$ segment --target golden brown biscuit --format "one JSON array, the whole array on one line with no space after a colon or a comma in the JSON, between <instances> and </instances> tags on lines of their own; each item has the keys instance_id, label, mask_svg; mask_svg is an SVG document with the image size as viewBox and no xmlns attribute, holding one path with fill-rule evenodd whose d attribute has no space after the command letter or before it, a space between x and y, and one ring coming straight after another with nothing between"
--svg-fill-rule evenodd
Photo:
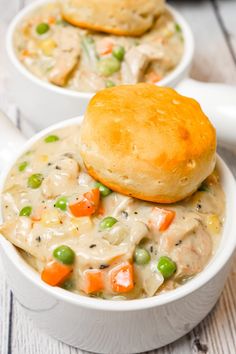
<instances>
[{"instance_id":1,"label":"golden brown biscuit","mask_svg":"<svg viewBox=\"0 0 236 354\"><path fill-rule=\"evenodd\" d=\"M94 96L88 105L81 131L81 154L90 175L113 190L136 198L161 203L172 203L182 199L194 193L201 183L213 170L215 165L216 137L215 129L201 109L200 105L193 99L182 96L172 89L159 87L151 84L142 83L135 85L125 85L112 88L101 91Z\"/></svg>"},{"instance_id":2,"label":"golden brown biscuit","mask_svg":"<svg viewBox=\"0 0 236 354\"><path fill-rule=\"evenodd\" d=\"M149 29L151 28L154 20L164 9L165 0L105 0L101 1L97 0L61 0L62 14L63 18L70 23L76 26L92 30L105 32L123 36L137 36L141 35Z\"/></svg>"}]
</instances>

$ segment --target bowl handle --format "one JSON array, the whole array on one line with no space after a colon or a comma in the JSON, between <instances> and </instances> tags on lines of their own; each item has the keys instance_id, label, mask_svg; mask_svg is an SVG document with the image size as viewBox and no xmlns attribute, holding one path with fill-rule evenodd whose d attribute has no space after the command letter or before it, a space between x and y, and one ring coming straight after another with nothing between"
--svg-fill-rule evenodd
<instances>
[{"instance_id":1,"label":"bowl handle","mask_svg":"<svg viewBox=\"0 0 236 354\"><path fill-rule=\"evenodd\" d=\"M22 134L20 132L14 125L10 120L4 113L0 111L0 173L2 169L11 159L12 159L14 155L18 150L24 143L26 140Z\"/></svg>"},{"instance_id":2,"label":"bowl handle","mask_svg":"<svg viewBox=\"0 0 236 354\"><path fill-rule=\"evenodd\" d=\"M224 146L236 151L236 86L232 86L224 84L208 83L199 82L192 79L188 79L181 81L176 88L177 91L183 95L195 98L201 105L204 111L209 117L216 129L219 143Z\"/></svg>"}]
</instances>

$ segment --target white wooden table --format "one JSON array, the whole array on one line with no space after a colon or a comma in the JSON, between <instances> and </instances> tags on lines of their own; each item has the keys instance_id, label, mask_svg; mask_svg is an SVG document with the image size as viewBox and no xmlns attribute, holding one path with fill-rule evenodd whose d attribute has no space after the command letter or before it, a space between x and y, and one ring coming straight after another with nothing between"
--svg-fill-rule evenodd
<instances>
[{"instance_id":1,"label":"white wooden table","mask_svg":"<svg viewBox=\"0 0 236 354\"><path fill-rule=\"evenodd\" d=\"M197 80L223 82L236 85L236 0L199 0L195 1L185 0L171 1L183 14L189 22L194 32L196 44L196 52L191 75ZM226 354L236 354L236 270L233 269L225 287L224 291L218 303L208 317L190 333L176 342L158 350L150 352L150 354L189 354L193 353ZM0 354L85 354L85 352L72 348L53 339L37 329L33 323L26 317L23 310L15 299L5 280L3 271L0 264ZM7 24L10 20L21 8L33 0L0 0L0 109L6 112L17 125L28 136L32 134L32 130L27 128L19 112L12 101L10 93L7 89L7 72L5 68L4 43L4 38ZM227 150L220 149L220 153L230 166L236 177L236 156Z\"/></svg>"}]
</instances>

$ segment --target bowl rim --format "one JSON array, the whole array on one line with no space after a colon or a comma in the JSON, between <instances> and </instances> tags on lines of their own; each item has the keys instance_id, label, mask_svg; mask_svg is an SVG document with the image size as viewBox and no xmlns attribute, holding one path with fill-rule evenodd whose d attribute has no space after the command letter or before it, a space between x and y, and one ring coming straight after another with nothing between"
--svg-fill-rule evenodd
<instances>
[{"instance_id":1,"label":"bowl rim","mask_svg":"<svg viewBox=\"0 0 236 354\"><path fill-rule=\"evenodd\" d=\"M10 23L7 30L5 46L6 48L6 52L10 61L17 70L28 80L44 89L48 90L55 93L69 97L78 97L88 99L92 97L96 92L86 92L71 90L68 88L59 87L48 82L44 81L33 74L21 63L16 54L13 42L13 37L19 23L28 15L33 11L44 4L49 3L57 2L57 0L38 0L24 7L21 11L20 10ZM183 75L190 66L192 62L194 53L194 40L191 28L183 16L175 9L170 5L166 5L167 8L175 18L176 22L180 24L184 39L184 52L181 61L171 73L158 82L158 86L170 86L173 81L180 81Z\"/></svg>"},{"instance_id":2,"label":"bowl rim","mask_svg":"<svg viewBox=\"0 0 236 354\"><path fill-rule=\"evenodd\" d=\"M217 155L217 164L220 174L224 191L226 195L226 204L225 221L220 243L215 254L205 268L188 283L174 290L153 297L124 301L126 300L106 300L88 297L67 291L58 287L51 287L42 281L38 272L31 267L20 255L14 246L2 236L0 234L0 243L5 254L11 261L17 270L32 283L46 293L50 295L58 300L78 306L103 311L136 311L165 305L169 303L183 298L202 287L212 279L217 273L221 271L224 266L230 259L236 247L236 237L234 237L234 231L236 228L236 219L233 213L233 206L236 199L236 182L230 170L221 158ZM49 127L36 134L24 144L1 174L0 185L0 194L4 187L5 181L11 168L19 157L30 148L33 144L44 136L57 129L63 128L68 126L82 124L83 116L73 118L60 122Z\"/></svg>"}]
</instances>

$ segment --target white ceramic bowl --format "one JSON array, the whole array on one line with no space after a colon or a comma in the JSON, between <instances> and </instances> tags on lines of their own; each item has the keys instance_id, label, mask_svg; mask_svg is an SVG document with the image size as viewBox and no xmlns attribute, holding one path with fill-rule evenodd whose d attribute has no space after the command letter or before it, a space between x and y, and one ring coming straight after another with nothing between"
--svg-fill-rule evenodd
<instances>
[{"instance_id":1,"label":"white ceramic bowl","mask_svg":"<svg viewBox=\"0 0 236 354\"><path fill-rule=\"evenodd\" d=\"M26 7L18 13L9 26L6 39L6 48L8 63L8 67L10 75L10 86L11 92L16 104L20 109L27 119L31 121L36 128L43 128L62 120L83 114L88 103L94 93L87 93L74 91L67 89L58 87L49 83L43 81L29 72L18 59L15 52L13 44L13 34L26 16L43 4L54 1L44 0L39 0ZM166 6L180 25L182 29L185 44L184 53L181 61L177 67L169 75L159 82L159 85L173 87L187 76L192 60L194 48L194 43L192 33L190 28L180 13L175 10L170 6Z\"/></svg>"},{"instance_id":2,"label":"white ceramic bowl","mask_svg":"<svg viewBox=\"0 0 236 354\"><path fill-rule=\"evenodd\" d=\"M30 267L21 257L14 246L0 236L0 249L7 280L17 299L40 328L52 336L68 344L88 351L106 354L127 354L142 352L163 346L177 339L187 333L205 317L215 304L222 290L230 268L231 259L236 246L236 223L235 212L236 186L234 178L225 163L218 157L217 162L221 180L226 196L226 215L222 238L216 253L207 266L202 272L186 284L177 289L151 298L126 301L110 301L76 295L60 288L51 287L41 281L39 274ZM1 177L0 191L2 190L9 170L19 156L27 150L40 138L53 130L75 124L79 124L83 118L74 118L55 125L36 135L20 148ZM0 116L1 126L4 130L4 135L8 137L8 142L13 139L15 146L22 143L22 138L18 139L16 131L12 132L7 121ZM6 149L5 141L0 139L0 143Z\"/></svg>"}]
</instances>

